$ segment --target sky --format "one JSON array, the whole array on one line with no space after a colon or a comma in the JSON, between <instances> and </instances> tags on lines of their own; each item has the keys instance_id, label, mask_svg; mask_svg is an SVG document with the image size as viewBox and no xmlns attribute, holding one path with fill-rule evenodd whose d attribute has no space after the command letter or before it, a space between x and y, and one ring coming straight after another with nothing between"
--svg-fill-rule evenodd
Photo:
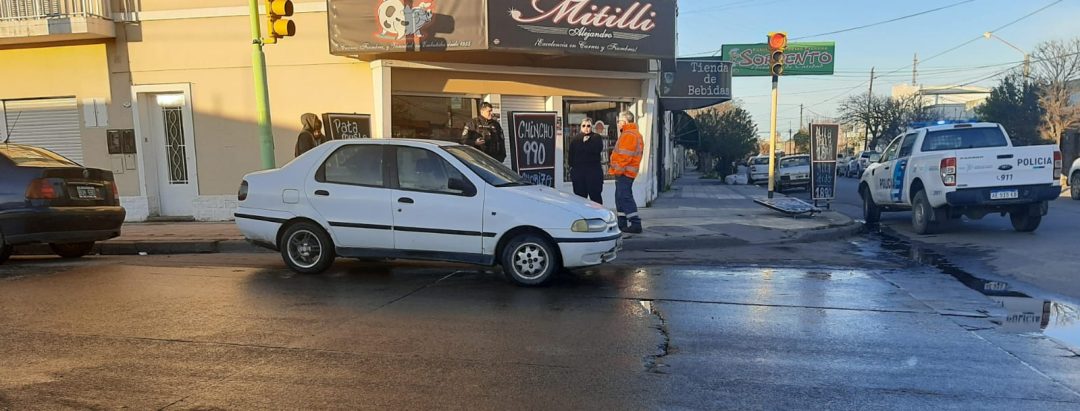
<instances>
[{"instance_id":1,"label":"sky","mask_svg":"<svg viewBox=\"0 0 1080 411\"><path fill-rule=\"evenodd\" d=\"M1031 51L1040 42L1057 39L1062 40L1080 36L1080 0L890 0L679 0L678 55L684 57L708 55L725 44L764 43L768 31L785 31L791 39L871 24L958 3L953 7L889 23L842 33L806 38L798 41L834 41L836 45L835 73L831 76L783 76L779 82L778 131L787 138L789 129L798 130L800 103L804 109L804 124L818 117L836 117L839 103L848 96L868 91L871 67L875 67L874 94L888 96L894 84L911 83L913 56L919 54L918 83L932 86L962 84L982 79L970 85L994 87L1002 75L995 75L1015 65L1018 70L1024 54L996 39L984 39L982 35L1052 3L1051 7L993 33L1024 51ZM734 99L751 113L763 138L768 136L770 78L766 77L734 77L732 86ZM968 45L925 61L923 60L977 38Z\"/></svg>"}]
</instances>

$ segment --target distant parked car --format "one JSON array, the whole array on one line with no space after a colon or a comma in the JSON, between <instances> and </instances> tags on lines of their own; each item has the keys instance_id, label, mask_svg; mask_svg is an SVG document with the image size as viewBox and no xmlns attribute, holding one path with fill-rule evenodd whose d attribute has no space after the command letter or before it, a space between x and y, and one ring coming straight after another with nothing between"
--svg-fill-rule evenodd
<instances>
[{"instance_id":1,"label":"distant parked car","mask_svg":"<svg viewBox=\"0 0 1080 411\"><path fill-rule=\"evenodd\" d=\"M881 155L879 152L870 150L863 151L853 158L854 162L849 165L851 177L859 178L869 165L879 159Z\"/></svg>"},{"instance_id":2,"label":"distant parked car","mask_svg":"<svg viewBox=\"0 0 1080 411\"><path fill-rule=\"evenodd\" d=\"M1070 169L1069 176L1069 182L1071 197L1074 200L1080 200L1080 158L1077 158L1073 163Z\"/></svg>"},{"instance_id":3,"label":"distant parked car","mask_svg":"<svg viewBox=\"0 0 1080 411\"><path fill-rule=\"evenodd\" d=\"M781 158L776 180L776 191L781 192L794 187L800 187L809 190L810 180L810 155L793 155Z\"/></svg>"},{"instance_id":4,"label":"distant parked car","mask_svg":"<svg viewBox=\"0 0 1080 411\"><path fill-rule=\"evenodd\" d=\"M749 158L748 162L748 184L754 184L759 181L767 181L769 173L768 167L769 165L769 159L767 155L760 155Z\"/></svg>"},{"instance_id":5,"label":"distant parked car","mask_svg":"<svg viewBox=\"0 0 1080 411\"><path fill-rule=\"evenodd\" d=\"M0 233L0 264L9 258L14 246L37 243L47 243L55 253L64 258L79 258L89 253L96 241L102 241L119 236L126 211L120 205L112 171L84 167L64 157L43 148L16 144L0 144Z\"/></svg>"},{"instance_id":6,"label":"distant parked car","mask_svg":"<svg viewBox=\"0 0 1080 411\"><path fill-rule=\"evenodd\" d=\"M532 185L511 169L472 147L430 140L382 139L337 140L320 145L279 169L250 173L243 178L238 195L239 206L235 215L238 228L251 242L279 251L286 265L299 274L316 274L328 269L337 256L359 258L398 258L464 262L492 266L500 263L507 278L520 285L539 285L551 280L560 269L597 265L614 260L622 238L613 212L591 201L541 185Z\"/></svg>"}]
</instances>

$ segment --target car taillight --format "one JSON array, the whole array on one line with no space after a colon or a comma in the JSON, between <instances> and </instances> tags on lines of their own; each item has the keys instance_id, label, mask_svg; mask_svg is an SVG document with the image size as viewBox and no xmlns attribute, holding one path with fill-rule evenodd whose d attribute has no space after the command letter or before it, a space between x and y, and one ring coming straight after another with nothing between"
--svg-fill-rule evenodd
<instances>
[{"instance_id":1,"label":"car taillight","mask_svg":"<svg viewBox=\"0 0 1080 411\"><path fill-rule=\"evenodd\" d=\"M241 201L245 201L248 195L248 183L246 180L241 183L238 194L238 200Z\"/></svg>"},{"instance_id":2,"label":"car taillight","mask_svg":"<svg viewBox=\"0 0 1080 411\"><path fill-rule=\"evenodd\" d=\"M957 163L955 157L941 159L940 166L940 171L942 182L945 186L956 186L956 168Z\"/></svg>"},{"instance_id":3,"label":"car taillight","mask_svg":"<svg viewBox=\"0 0 1080 411\"><path fill-rule=\"evenodd\" d=\"M54 186L46 179L35 179L30 184L26 192L26 198L29 200L43 200L58 199L59 195Z\"/></svg>"},{"instance_id":4,"label":"car taillight","mask_svg":"<svg viewBox=\"0 0 1080 411\"><path fill-rule=\"evenodd\" d=\"M1053 175L1055 180L1061 179L1063 164L1062 155L1060 151L1055 151L1053 159L1054 159L1054 164Z\"/></svg>"},{"instance_id":5,"label":"car taillight","mask_svg":"<svg viewBox=\"0 0 1080 411\"><path fill-rule=\"evenodd\" d=\"M118 187L117 186L115 182L108 182L106 183L109 187L112 195L112 200L114 205L119 205L120 200L119 199Z\"/></svg>"}]
</instances>

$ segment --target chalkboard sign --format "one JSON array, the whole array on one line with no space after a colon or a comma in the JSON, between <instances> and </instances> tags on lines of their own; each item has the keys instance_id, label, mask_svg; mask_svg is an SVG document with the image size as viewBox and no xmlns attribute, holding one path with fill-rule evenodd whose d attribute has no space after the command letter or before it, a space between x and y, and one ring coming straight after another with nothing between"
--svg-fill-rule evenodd
<instances>
[{"instance_id":1,"label":"chalkboard sign","mask_svg":"<svg viewBox=\"0 0 1080 411\"><path fill-rule=\"evenodd\" d=\"M370 115L365 114L329 113L323 113L323 118L324 134L331 140L366 138L371 138L371 124Z\"/></svg>"},{"instance_id":2,"label":"chalkboard sign","mask_svg":"<svg viewBox=\"0 0 1080 411\"><path fill-rule=\"evenodd\" d=\"M513 169L530 181L536 183L554 187L555 163L555 145L558 123L556 112L510 112L509 119L512 155L511 156Z\"/></svg>"},{"instance_id":3,"label":"chalkboard sign","mask_svg":"<svg viewBox=\"0 0 1080 411\"><path fill-rule=\"evenodd\" d=\"M838 138L839 134L839 124L810 124L811 148L811 199L816 200L829 200L835 198L835 190L836 182Z\"/></svg>"}]
</instances>

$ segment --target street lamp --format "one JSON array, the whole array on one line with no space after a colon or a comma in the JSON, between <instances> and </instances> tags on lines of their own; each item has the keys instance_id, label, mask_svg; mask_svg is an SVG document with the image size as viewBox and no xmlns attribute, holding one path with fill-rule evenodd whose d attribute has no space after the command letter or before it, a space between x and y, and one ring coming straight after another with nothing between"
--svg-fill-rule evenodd
<instances>
[{"instance_id":1,"label":"street lamp","mask_svg":"<svg viewBox=\"0 0 1080 411\"><path fill-rule=\"evenodd\" d=\"M983 34L983 38L990 39L995 38L1000 41L1018 51L1023 54L1024 58L1023 74L1025 79L1026 80L1030 78L1030 56L1028 53L1009 42L991 32L988 31Z\"/></svg>"}]
</instances>

